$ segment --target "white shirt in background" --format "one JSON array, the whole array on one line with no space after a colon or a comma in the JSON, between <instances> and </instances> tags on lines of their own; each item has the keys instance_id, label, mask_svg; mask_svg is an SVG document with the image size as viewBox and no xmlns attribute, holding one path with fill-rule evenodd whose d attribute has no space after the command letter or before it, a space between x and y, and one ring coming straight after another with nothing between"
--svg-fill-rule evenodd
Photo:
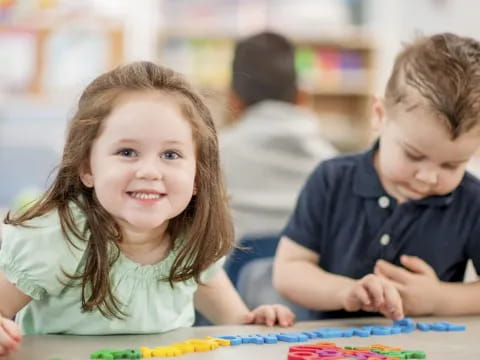
<instances>
[{"instance_id":1,"label":"white shirt in background","mask_svg":"<svg viewBox=\"0 0 480 360\"><path fill-rule=\"evenodd\" d=\"M220 134L220 155L228 190L237 239L245 235L276 234L283 229L295 205L297 197L303 184L318 163L337 154L333 146L322 137L319 126L319 121L313 113L288 103L276 101L264 101L247 109L237 123Z\"/></svg>"}]
</instances>

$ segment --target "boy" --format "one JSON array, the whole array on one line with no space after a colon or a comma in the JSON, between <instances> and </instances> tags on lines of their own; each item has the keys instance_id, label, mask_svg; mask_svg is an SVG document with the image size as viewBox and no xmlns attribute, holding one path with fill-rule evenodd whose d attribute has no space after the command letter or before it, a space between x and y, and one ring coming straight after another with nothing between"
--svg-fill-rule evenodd
<instances>
[{"instance_id":1,"label":"boy","mask_svg":"<svg viewBox=\"0 0 480 360\"><path fill-rule=\"evenodd\" d=\"M465 167L480 145L480 43L472 39L446 33L420 39L407 47L398 55L386 89L385 100L377 100L374 105L374 127L379 133L379 139L372 149L362 154L346 156L323 162L311 175L300 194L295 211L285 229L277 251L274 267L274 286L287 298L310 309L320 311L316 317L341 317L358 310L379 312L390 318L398 319L406 315L454 315L480 313L480 282L462 283L467 260L472 259L478 274L480 266L480 181L464 171Z\"/></svg>"}]
</instances>

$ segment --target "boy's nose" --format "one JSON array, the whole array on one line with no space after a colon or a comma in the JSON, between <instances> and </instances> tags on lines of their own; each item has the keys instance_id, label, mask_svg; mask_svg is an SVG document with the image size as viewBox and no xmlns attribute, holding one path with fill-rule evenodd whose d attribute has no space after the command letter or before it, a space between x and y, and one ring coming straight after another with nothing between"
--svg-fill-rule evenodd
<instances>
[{"instance_id":1,"label":"boy's nose","mask_svg":"<svg viewBox=\"0 0 480 360\"><path fill-rule=\"evenodd\" d=\"M418 171L415 177L416 179L417 180L423 183L430 185L436 185L438 181L438 174L436 171L428 170L430 171L423 170L422 171Z\"/></svg>"}]
</instances>

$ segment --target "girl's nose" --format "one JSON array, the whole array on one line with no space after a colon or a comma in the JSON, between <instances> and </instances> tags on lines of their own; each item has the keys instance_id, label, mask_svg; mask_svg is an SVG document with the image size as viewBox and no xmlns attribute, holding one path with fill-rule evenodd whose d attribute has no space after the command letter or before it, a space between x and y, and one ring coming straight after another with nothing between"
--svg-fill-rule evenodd
<instances>
[{"instance_id":1,"label":"girl's nose","mask_svg":"<svg viewBox=\"0 0 480 360\"><path fill-rule=\"evenodd\" d=\"M143 159L139 164L136 174L137 178L143 179L154 180L158 180L162 178L162 172L160 166L160 162L156 159Z\"/></svg>"}]
</instances>

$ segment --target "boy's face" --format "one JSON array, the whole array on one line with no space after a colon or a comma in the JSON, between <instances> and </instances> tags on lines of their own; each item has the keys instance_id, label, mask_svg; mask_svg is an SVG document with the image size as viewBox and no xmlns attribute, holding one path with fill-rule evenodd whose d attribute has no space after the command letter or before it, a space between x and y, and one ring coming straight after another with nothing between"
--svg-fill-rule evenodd
<instances>
[{"instance_id":1,"label":"boy's face","mask_svg":"<svg viewBox=\"0 0 480 360\"><path fill-rule=\"evenodd\" d=\"M386 113L384 105L380 99L374 104L374 126L380 134L380 142L379 149L374 158L374 164L385 190L400 203L410 200L416 200L435 195L444 195L450 193L458 186L462 179L468 162L480 145L480 125L452 140L446 125L440 117L432 111L421 105L408 109L406 105L398 104Z\"/></svg>"}]
</instances>

